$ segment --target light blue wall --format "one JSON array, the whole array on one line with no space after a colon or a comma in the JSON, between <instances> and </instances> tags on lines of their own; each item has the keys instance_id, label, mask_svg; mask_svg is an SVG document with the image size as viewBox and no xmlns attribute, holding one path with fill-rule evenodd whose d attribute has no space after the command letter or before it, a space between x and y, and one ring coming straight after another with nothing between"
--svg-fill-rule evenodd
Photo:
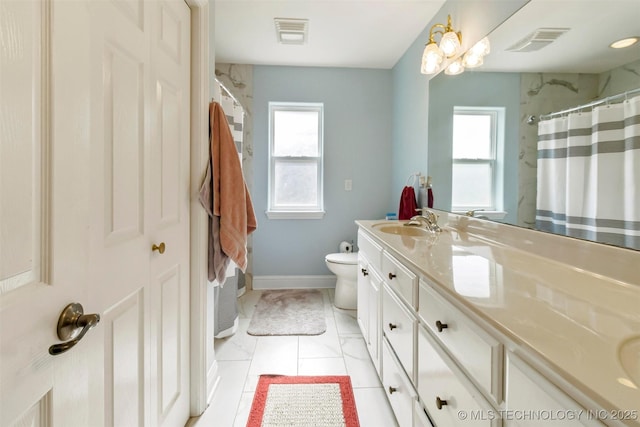
<instances>
[{"instance_id":1,"label":"light blue wall","mask_svg":"<svg viewBox=\"0 0 640 427\"><path fill-rule=\"evenodd\" d=\"M430 152L428 146L439 142L429 140L429 78L419 72L422 49L428 38L428 31L432 24L446 22L447 13L452 15L454 27L463 30L463 46L467 48L488 33L529 0L447 0L441 9L391 70L348 69L266 66L254 66L254 186L252 195L259 226L253 237L253 272L255 276L278 275L319 275L330 274L324 263L325 254L335 251L340 240L356 240L355 219L382 219L385 213L397 210L401 190L412 173L430 174L429 165L448 160ZM264 213L267 207L268 101L325 102L325 204L327 213L323 220L269 220ZM344 192L344 179L353 179L353 192ZM438 182L435 182L436 204L439 196Z\"/></svg>"},{"instance_id":2,"label":"light blue wall","mask_svg":"<svg viewBox=\"0 0 640 427\"><path fill-rule=\"evenodd\" d=\"M517 219L518 193L518 172L520 109L520 75L516 73L466 72L456 76L440 75L430 81L429 140L429 173L433 177L435 198L434 208L451 210L451 174L453 115L454 106L481 107L505 107L504 176L512 178L504 180L504 208L508 213L503 222L515 223Z\"/></svg>"},{"instance_id":3,"label":"light blue wall","mask_svg":"<svg viewBox=\"0 0 640 427\"><path fill-rule=\"evenodd\" d=\"M422 51L425 46L421 43L414 43L398 62L392 71L393 93L393 118L392 191L390 195L390 211L397 212L402 189L406 184L409 176L417 172L426 175L427 171L428 143L428 116L429 96L428 92L429 82L428 76L419 73Z\"/></svg>"},{"instance_id":4,"label":"light blue wall","mask_svg":"<svg viewBox=\"0 0 640 427\"><path fill-rule=\"evenodd\" d=\"M428 83L429 76L425 76L420 73L420 64L422 52L427 41L430 27L437 23L446 23L447 15L451 14L453 27L462 31L463 49L468 49L477 41L489 33L530 0L447 0L439 11L401 58L392 70L393 94L393 139L391 205L397 207L401 191L409 175L418 171L426 175L435 175L429 167L451 160L444 157L438 157L440 153L433 153L427 148L433 144L443 144L442 140L433 140L429 137L428 124L430 111L429 100L435 97L429 92ZM440 183L434 179L434 189L436 205L442 196L448 189L439 187Z\"/></svg>"},{"instance_id":5,"label":"light blue wall","mask_svg":"<svg viewBox=\"0 0 640 427\"><path fill-rule=\"evenodd\" d=\"M357 230L354 219L382 219L387 211L391 184L391 70L265 66L255 66L253 71L254 97L254 184L252 196L258 222L258 229L253 235L253 276L280 275L320 275L331 274L324 264L324 257L327 253L336 252L339 242L356 240ZM326 215L322 220L269 220L265 214L267 206L268 146L268 105L269 101L296 102L324 102L324 195ZM344 179L353 179L353 190L348 192L344 190Z\"/></svg>"}]
</instances>

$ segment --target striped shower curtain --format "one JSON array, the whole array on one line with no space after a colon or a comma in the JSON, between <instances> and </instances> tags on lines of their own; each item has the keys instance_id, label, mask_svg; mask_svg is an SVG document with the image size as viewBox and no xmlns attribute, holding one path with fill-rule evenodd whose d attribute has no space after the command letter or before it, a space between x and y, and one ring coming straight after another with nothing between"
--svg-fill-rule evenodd
<instances>
[{"instance_id":1,"label":"striped shower curtain","mask_svg":"<svg viewBox=\"0 0 640 427\"><path fill-rule=\"evenodd\" d=\"M640 249L640 96L620 103L596 107L590 112L577 113L540 122L538 131L536 229L637 249Z\"/></svg>"},{"instance_id":2,"label":"striped shower curtain","mask_svg":"<svg viewBox=\"0 0 640 427\"><path fill-rule=\"evenodd\" d=\"M226 94L226 90L222 89L220 97L220 104L224 111L231 130L238 154L242 154L243 133L244 111L243 107L232 98Z\"/></svg>"}]
</instances>

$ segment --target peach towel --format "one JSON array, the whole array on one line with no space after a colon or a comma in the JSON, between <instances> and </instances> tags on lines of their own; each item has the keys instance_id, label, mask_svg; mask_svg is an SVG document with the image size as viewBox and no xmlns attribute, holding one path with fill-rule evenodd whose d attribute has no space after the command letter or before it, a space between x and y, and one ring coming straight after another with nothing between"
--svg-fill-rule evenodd
<instances>
[{"instance_id":1,"label":"peach towel","mask_svg":"<svg viewBox=\"0 0 640 427\"><path fill-rule=\"evenodd\" d=\"M200 194L200 199L209 215L219 216L219 230L210 229L209 268L210 281L212 274L216 278L215 269L220 273L219 265L221 261L219 256L212 262L214 255L211 251L217 244L212 248L211 242L217 240L222 251L244 272L247 266L247 236L257 228L257 223L250 195L247 189L244 179L239 158L226 116L221 106L216 102L212 102L209 107L210 119L211 166L212 173L205 178ZM210 185L206 182L210 175Z\"/></svg>"}]
</instances>

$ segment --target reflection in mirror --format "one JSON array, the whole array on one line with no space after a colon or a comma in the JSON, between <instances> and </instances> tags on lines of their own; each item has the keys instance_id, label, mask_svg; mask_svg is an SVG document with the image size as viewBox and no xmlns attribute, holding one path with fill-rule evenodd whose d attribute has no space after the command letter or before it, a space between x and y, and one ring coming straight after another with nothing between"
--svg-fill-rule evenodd
<instances>
[{"instance_id":1,"label":"reflection in mirror","mask_svg":"<svg viewBox=\"0 0 640 427\"><path fill-rule=\"evenodd\" d=\"M540 116L584 105L618 94L624 94L617 99L610 99L609 103L619 103L640 95L630 91L640 88L640 43L624 49L610 49L609 44L619 39L639 35L640 9L634 0L590 1L588 8L580 1L564 1L532 0L488 36L492 47L482 66L454 77L440 74L429 81L429 171L439 196L435 208L450 210L452 206L453 120L455 109L504 108L504 123L495 130L504 140L503 152L498 155L494 169L494 188L505 219L499 219L491 211L482 216L525 227L534 228L640 249L640 146L637 125L609 131L602 143L579 141L578 151L562 142L546 151L549 164L539 170L538 131ZM549 215L548 203L537 210L539 172L546 180L547 194L541 197L551 200L558 197L558 188L568 186L558 178L550 178L549 170L569 167L570 174L576 170L576 160L580 163L582 181L597 183L600 178L618 176L601 182L598 190L570 185L569 200L590 207L591 211L558 210ZM613 139L627 156L618 167L607 164L609 153L604 156L601 152L617 145L605 143ZM608 202L598 204L594 196L599 192L607 198L615 187L625 200L602 199ZM555 142L561 130L542 137ZM584 107L576 111L585 117L594 107ZM585 156L587 150L601 153L593 158ZM606 125L583 125L579 127L601 129ZM558 38L552 41L540 39L550 35ZM640 112L628 113L637 120ZM575 218L579 224L565 226ZM613 110L605 105L595 110ZM622 238L609 236L621 233L626 236ZM605 121L625 122L624 118ZM605 119L596 118L598 124ZM620 227L630 229L621 232Z\"/></svg>"}]
</instances>

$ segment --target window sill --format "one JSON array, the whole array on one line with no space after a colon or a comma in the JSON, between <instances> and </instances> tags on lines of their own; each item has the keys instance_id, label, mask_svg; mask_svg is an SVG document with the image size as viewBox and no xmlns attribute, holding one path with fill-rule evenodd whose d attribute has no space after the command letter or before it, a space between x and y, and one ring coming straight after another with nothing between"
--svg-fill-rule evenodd
<instances>
[{"instance_id":1,"label":"window sill","mask_svg":"<svg viewBox=\"0 0 640 427\"><path fill-rule=\"evenodd\" d=\"M484 211L476 211L474 217L479 219L502 220L508 213L504 211L488 211L482 210ZM461 215L466 215L466 211L453 211L453 213Z\"/></svg>"},{"instance_id":2,"label":"window sill","mask_svg":"<svg viewBox=\"0 0 640 427\"><path fill-rule=\"evenodd\" d=\"M269 219L282 219L286 220L291 219L321 219L325 216L325 211L266 211L265 213Z\"/></svg>"}]
</instances>

